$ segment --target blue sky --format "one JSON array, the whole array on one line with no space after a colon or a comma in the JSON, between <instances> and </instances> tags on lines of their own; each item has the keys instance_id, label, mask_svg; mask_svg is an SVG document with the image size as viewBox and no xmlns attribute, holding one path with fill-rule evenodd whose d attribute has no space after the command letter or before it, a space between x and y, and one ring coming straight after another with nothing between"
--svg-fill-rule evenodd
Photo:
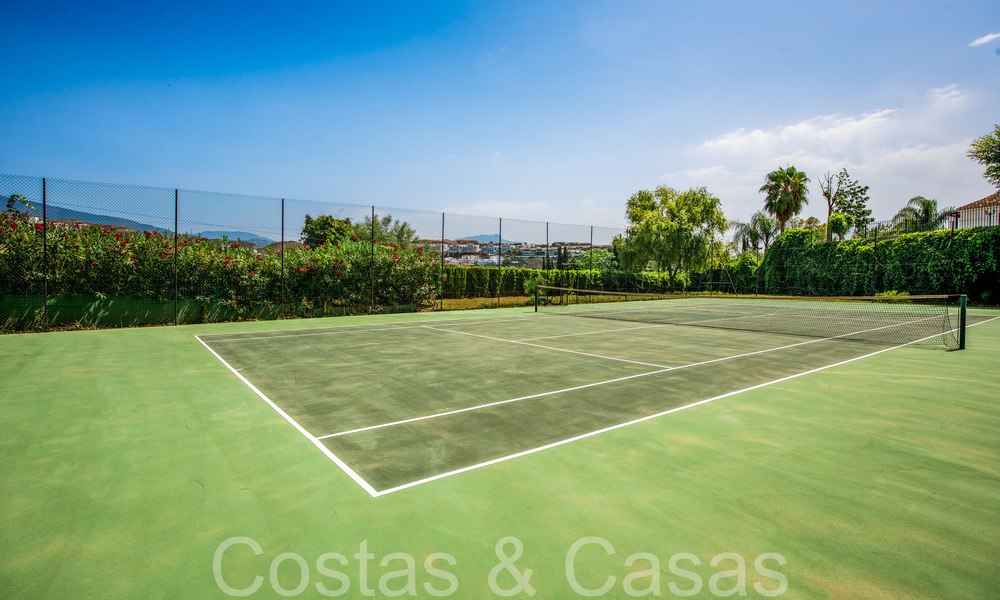
<instances>
[{"instance_id":1,"label":"blue sky","mask_svg":"<svg viewBox=\"0 0 1000 600\"><path fill-rule=\"evenodd\" d=\"M823 173L846 169L870 189L875 217L888 218L915 194L937 199L943 205L962 205L994 192L965 153L972 139L989 132L1000 119L1000 35L1000 4L996 0L813 2L580 1L544 2L2 2L0 12L5 32L0 38L0 172L299 198L569 223L620 226L627 197L641 188L705 186L721 199L727 217L745 219L763 204L758 190L768 170L791 163L811 176L810 204L802 214L825 217L826 207L816 184Z\"/></svg>"}]
</instances>

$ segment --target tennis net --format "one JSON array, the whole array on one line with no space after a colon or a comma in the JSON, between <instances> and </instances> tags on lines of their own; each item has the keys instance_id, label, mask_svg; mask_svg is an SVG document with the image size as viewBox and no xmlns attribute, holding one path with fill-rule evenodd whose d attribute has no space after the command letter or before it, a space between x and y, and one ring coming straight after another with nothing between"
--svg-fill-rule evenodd
<instances>
[{"instance_id":1,"label":"tennis net","mask_svg":"<svg viewBox=\"0 0 1000 600\"><path fill-rule=\"evenodd\" d=\"M620 320L661 325L693 326L865 342L891 346L916 343L944 345L949 348L964 348L965 308L964 295L847 297L769 297L713 295L654 294L589 290L544 286L537 286L534 308L555 315Z\"/></svg>"}]
</instances>

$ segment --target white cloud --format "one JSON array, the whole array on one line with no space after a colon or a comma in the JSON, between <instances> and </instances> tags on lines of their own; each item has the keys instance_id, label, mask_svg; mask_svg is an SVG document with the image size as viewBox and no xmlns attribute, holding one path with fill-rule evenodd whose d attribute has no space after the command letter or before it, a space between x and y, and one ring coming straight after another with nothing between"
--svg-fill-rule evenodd
<instances>
[{"instance_id":1,"label":"white cloud","mask_svg":"<svg viewBox=\"0 0 1000 600\"><path fill-rule=\"evenodd\" d=\"M993 33L979 38L970 43L969 46L972 47L984 45L996 39L1000 38L1000 33Z\"/></svg>"},{"instance_id":2,"label":"white cloud","mask_svg":"<svg viewBox=\"0 0 1000 600\"><path fill-rule=\"evenodd\" d=\"M979 199L990 192L989 185L982 179L979 167L965 155L973 136L957 135L966 119L970 97L954 83L930 90L910 107L880 109L857 115L824 115L770 128L742 128L705 141L690 152L685 168L663 175L664 183L673 187L704 186L723 200L728 217L745 218L761 207L763 200L759 190L767 173L781 166L792 165L807 172L812 180L809 195L811 202L802 215L825 216L826 207L818 186L819 179L826 172L836 173L845 167L853 178L870 187L870 205L876 218L889 218L913 196L920 195L936 199L943 205L959 205Z\"/></svg>"}]
</instances>

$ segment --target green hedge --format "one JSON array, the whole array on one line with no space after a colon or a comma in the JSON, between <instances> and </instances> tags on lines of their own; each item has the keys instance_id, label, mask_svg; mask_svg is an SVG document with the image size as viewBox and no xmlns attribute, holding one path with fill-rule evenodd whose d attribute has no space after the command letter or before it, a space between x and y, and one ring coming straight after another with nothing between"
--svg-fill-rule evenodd
<instances>
[{"instance_id":1,"label":"green hedge","mask_svg":"<svg viewBox=\"0 0 1000 600\"><path fill-rule=\"evenodd\" d=\"M732 281L738 293L752 293L827 296L873 295L893 291L916 294L967 294L971 302L993 305L1000 304L1000 227L981 227L954 231L939 231L904 234L888 240L849 240L841 242L816 241L810 231L792 229L777 239L759 265L754 257L747 255L721 269L692 275L691 289L707 281Z\"/></svg>"},{"instance_id":2,"label":"green hedge","mask_svg":"<svg viewBox=\"0 0 1000 600\"><path fill-rule=\"evenodd\" d=\"M583 270L541 270L506 267L444 267L440 291L445 298L470 298L521 295L526 293L526 281L540 280L543 285L562 287L616 291L672 292L666 275L649 272L639 272Z\"/></svg>"}]
</instances>

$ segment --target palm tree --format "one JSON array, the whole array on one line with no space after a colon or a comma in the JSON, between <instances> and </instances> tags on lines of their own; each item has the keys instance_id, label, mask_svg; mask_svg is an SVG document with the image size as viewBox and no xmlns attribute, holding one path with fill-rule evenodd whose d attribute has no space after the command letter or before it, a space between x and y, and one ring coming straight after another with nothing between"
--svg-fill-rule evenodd
<instances>
[{"instance_id":1,"label":"palm tree","mask_svg":"<svg viewBox=\"0 0 1000 600\"><path fill-rule=\"evenodd\" d=\"M809 179L803 171L799 171L793 165L770 172L764 184L759 191L766 194L765 203L765 210L776 217L779 223L779 234L784 233L786 222L801 211L803 206L808 203L807 195L807 186Z\"/></svg>"},{"instance_id":2,"label":"palm tree","mask_svg":"<svg viewBox=\"0 0 1000 600\"><path fill-rule=\"evenodd\" d=\"M955 211L954 207L948 207L938 211L937 201L918 196L910 199L906 206L898 211L892 220L894 229L901 232L908 232L931 231L941 228Z\"/></svg>"},{"instance_id":3,"label":"palm tree","mask_svg":"<svg viewBox=\"0 0 1000 600\"><path fill-rule=\"evenodd\" d=\"M779 222L760 211L753 214L748 222L743 222L736 220L730 222L730 227L734 229L734 239L744 252L749 248L759 255L762 245L765 253L774 239L779 233Z\"/></svg>"}]
</instances>

